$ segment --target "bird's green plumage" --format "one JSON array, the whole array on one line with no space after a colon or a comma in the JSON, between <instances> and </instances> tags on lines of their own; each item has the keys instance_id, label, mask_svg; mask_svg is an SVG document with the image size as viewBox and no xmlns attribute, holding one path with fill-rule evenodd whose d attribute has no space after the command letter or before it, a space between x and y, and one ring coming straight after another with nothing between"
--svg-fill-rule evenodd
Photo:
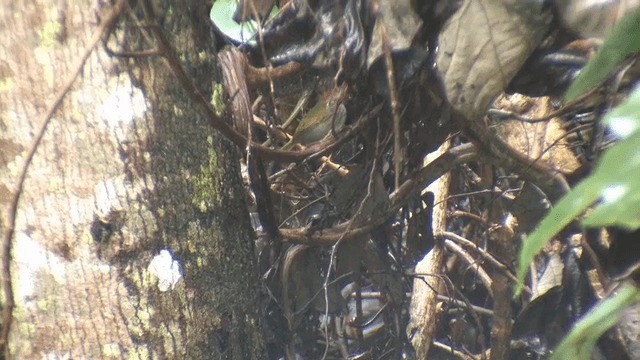
<instances>
[{"instance_id":1,"label":"bird's green plumage","mask_svg":"<svg viewBox=\"0 0 640 360\"><path fill-rule=\"evenodd\" d=\"M346 108L342 103L334 102L326 103L319 101L316 105L309 110L303 117L295 131L290 141L282 147L282 150L290 150L296 144L308 145L322 140L333 133L334 130L339 131L343 128L346 121Z\"/></svg>"}]
</instances>

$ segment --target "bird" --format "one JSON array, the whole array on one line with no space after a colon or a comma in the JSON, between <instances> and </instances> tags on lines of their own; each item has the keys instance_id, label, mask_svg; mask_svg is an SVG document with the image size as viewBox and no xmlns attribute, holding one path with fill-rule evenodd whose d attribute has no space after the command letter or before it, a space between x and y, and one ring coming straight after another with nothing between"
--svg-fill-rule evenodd
<instances>
[{"instance_id":1,"label":"bird","mask_svg":"<svg viewBox=\"0 0 640 360\"><path fill-rule=\"evenodd\" d=\"M345 95L345 91L344 87L331 90L328 102L321 99L303 116L292 137L282 148L282 150L291 150L296 144L307 145L323 140L344 127L347 116L346 108L343 103Z\"/></svg>"}]
</instances>

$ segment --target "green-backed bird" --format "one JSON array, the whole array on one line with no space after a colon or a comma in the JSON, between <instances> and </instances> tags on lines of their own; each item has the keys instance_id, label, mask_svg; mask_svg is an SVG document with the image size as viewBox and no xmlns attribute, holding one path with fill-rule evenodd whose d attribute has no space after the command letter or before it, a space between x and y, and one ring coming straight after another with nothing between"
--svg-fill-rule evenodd
<instances>
[{"instance_id":1,"label":"green-backed bird","mask_svg":"<svg viewBox=\"0 0 640 360\"><path fill-rule=\"evenodd\" d=\"M291 150L297 143L306 146L322 140L341 130L345 124L347 116L347 112L343 102L346 92L344 87L332 90L328 102L321 99L303 116L292 137L282 148L282 150Z\"/></svg>"}]
</instances>

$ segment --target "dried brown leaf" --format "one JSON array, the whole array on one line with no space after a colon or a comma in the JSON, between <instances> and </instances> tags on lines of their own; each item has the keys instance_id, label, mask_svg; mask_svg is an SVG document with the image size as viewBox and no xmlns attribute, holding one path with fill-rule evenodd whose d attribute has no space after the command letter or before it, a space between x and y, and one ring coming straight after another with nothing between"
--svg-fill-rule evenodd
<instances>
[{"instance_id":1,"label":"dried brown leaf","mask_svg":"<svg viewBox=\"0 0 640 360\"><path fill-rule=\"evenodd\" d=\"M495 124L496 134L513 148L533 161L542 161L549 167L566 175L571 174L581 166L578 158L571 148L569 143L566 139L566 131L563 127L560 119L553 118L548 121L529 123L516 120L500 120ZM548 97L532 98L517 94L499 98L493 105L499 109L515 113L525 118L536 119L547 117L553 110Z\"/></svg>"},{"instance_id":2,"label":"dried brown leaf","mask_svg":"<svg viewBox=\"0 0 640 360\"><path fill-rule=\"evenodd\" d=\"M384 53L383 48L383 41L379 27L383 26L387 37L388 45L391 51L395 52L409 49L415 36L422 25L422 21L414 11L409 0L399 0L395 1L379 1L378 14L372 34L372 39L367 58L367 66L369 67Z\"/></svg>"}]
</instances>

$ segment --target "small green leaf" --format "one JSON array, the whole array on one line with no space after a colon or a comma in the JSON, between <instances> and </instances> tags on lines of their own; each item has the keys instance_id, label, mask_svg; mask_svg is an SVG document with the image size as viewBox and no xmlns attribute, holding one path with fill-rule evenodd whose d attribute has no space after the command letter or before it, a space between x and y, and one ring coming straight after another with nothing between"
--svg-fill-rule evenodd
<instances>
[{"instance_id":1,"label":"small green leaf","mask_svg":"<svg viewBox=\"0 0 640 360\"><path fill-rule=\"evenodd\" d=\"M210 18L214 24L223 34L236 43L246 43L255 44L255 35L257 31L258 23L252 20L244 22L240 24L236 23L232 18L237 4L237 0L216 0L213 4L210 13ZM278 8L274 6L268 17L272 17L279 12Z\"/></svg>"},{"instance_id":2,"label":"small green leaf","mask_svg":"<svg viewBox=\"0 0 640 360\"><path fill-rule=\"evenodd\" d=\"M246 42L252 38L256 31L256 23L252 20L242 24L236 23L232 18L237 2L234 0L218 0L214 2L210 12L210 17L214 24L221 32L232 40L241 43Z\"/></svg>"},{"instance_id":3,"label":"small green leaf","mask_svg":"<svg viewBox=\"0 0 640 360\"><path fill-rule=\"evenodd\" d=\"M559 360L570 359L575 360L590 359L591 353L596 342L601 335L607 330L615 325L620 318L622 310L626 307L635 303L640 302L640 290L634 286L626 285L616 294L612 297L602 301L597 305L578 322L568 336L564 338L557 348L554 350L551 360Z\"/></svg>"},{"instance_id":4,"label":"small green leaf","mask_svg":"<svg viewBox=\"0 0 640 360\"><path fill-rule=\"evenodd\" d=\"M582 94L598 85L611 71L616 66L630 54L640 50L640 13L640 9L621 19L619 23L614 27L595 56L584 68L577 77L565 94L565 101L569 102L575 99Z\"/></svg>"}]
</instances>

